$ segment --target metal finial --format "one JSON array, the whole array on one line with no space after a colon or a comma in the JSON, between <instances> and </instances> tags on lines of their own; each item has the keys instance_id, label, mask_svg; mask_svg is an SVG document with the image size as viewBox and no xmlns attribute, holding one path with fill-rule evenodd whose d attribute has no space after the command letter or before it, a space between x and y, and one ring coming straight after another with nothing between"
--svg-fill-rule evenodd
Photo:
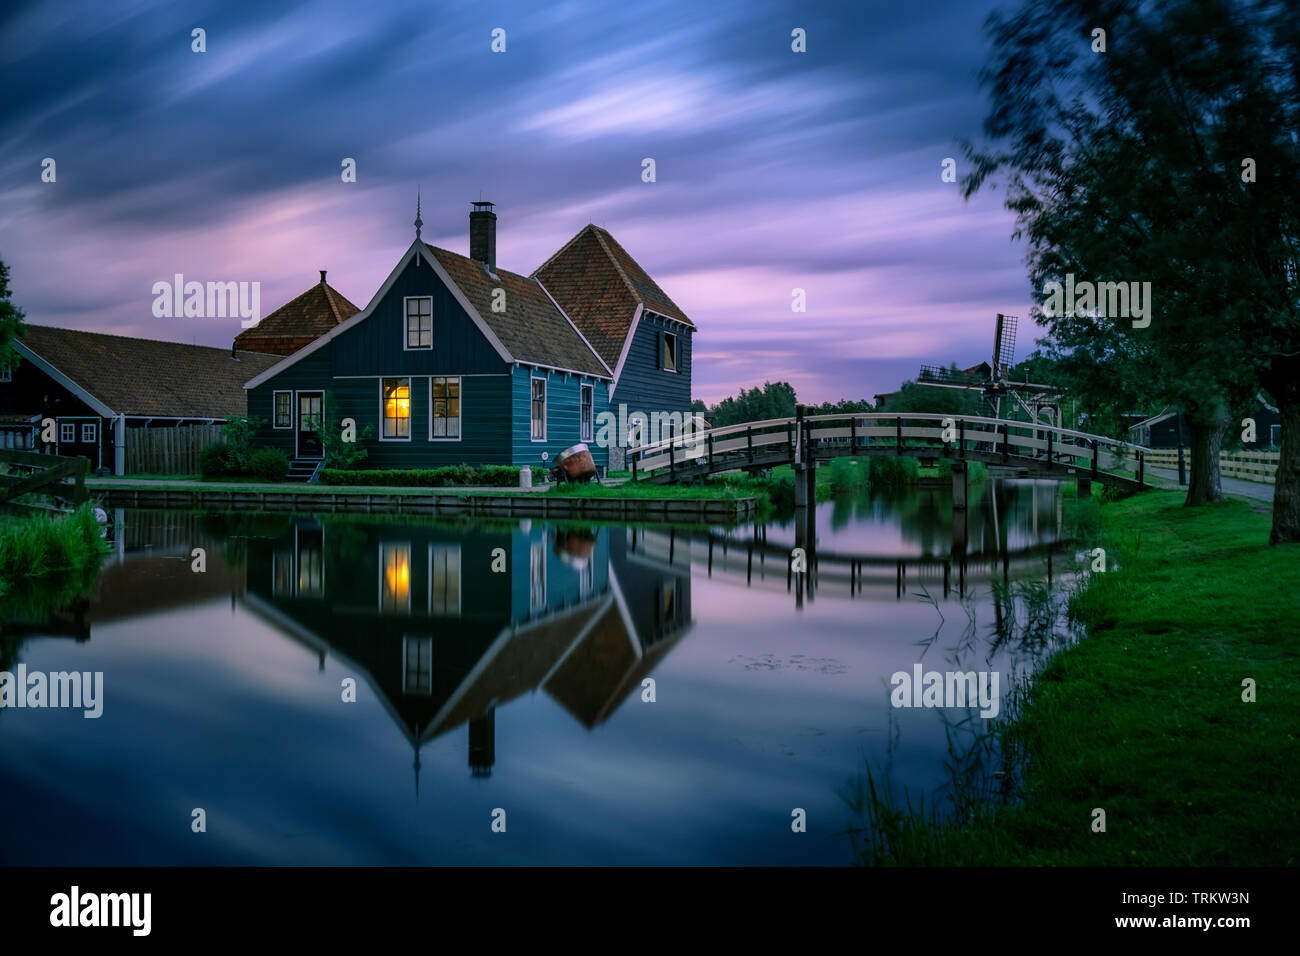
<instances>
[{"instance_id":1,"label":"metal finial","mask_svg":"<svg viewBox=\"0 0 1300 956\"><path fill-rule=\"evenodd\" d=\"M421 213L420 192L417 188L417 215L414 223L416 230L416 237L418 241L421 237L421 232L422 224Z\"/></svg>"}]
</instances>

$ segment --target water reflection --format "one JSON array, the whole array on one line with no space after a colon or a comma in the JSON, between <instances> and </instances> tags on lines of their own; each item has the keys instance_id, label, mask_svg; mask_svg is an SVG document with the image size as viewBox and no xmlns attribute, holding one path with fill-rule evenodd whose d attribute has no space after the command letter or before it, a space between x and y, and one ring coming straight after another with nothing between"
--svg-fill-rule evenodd
<instances>
[{"instance_id":1,"label":"water reflection","mask_svg":"<svg viewBox=\"0 0 1300 956\"><path fill-rule=\"evenodd\" d=\"M451 521L397 516L117 513L114 554L88 592L58 607L20 613L0 601L0 647L5 661L105 671L109 700L101 721L43 721L31 711L0 712L0 821L34 820L36 833L63 832L56 807L85 800L81 782L96 793L93 821L46 842L0 822L0 857L9 862L482 862L507 858L516 862L847 863L835 790L858 772L863 755L887 756L902 781L929 788L942 783L945 727L930 714L890 711L883 681L892 670L934 657L967 668L977 659L1015 674L1035 665L1014 630L1029 606L1015 584L1058 576L1067 542L1055 489L1045 483L1005 482L955 516L943 491L822 503L812 524L792 520L724 530ZM186 842L169 817L209 803L238 817L206 843ZM530 819L529 838L495 843L475 815L499 804ZM788 840L789 806L807 807L819 828L804 842ZM304 808L325 799L348 806L347 814L304 822ZM813 556L808 575L791 575L788 553L800 541ZM340 707L340 681L359 684L358 705ZM647 677L658 683L654 706L643 703ZM206 551L206 571L192 570L193 548ZM39 771L38 753L67 776ZM414 823L411 808L437 805Z\"/></svg>"}]
</instances>

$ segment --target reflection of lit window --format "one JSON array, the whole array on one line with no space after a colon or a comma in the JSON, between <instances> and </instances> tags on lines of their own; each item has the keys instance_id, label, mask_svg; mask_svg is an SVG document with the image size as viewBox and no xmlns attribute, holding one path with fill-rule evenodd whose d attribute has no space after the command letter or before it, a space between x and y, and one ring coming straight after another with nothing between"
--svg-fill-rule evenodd
<instances>
[{"instance_id":1,"label":"reflection of lit window","mask_svg":"<svg viewBox=\"0 0 1300 956\"><path fill-rule=\"evenodd\" d=\"M458 544L453 546L429 544L430 575L429 592L429 614L443 616L459 616L461 612L461 550Z\"/></svg>"},{"instance_id":2,"label":"reflection of lit window","mask_svg":"<svg viewBox=\"0 0 1300 956\"><path fill-rule=\"evenodd\" d=\"M273 595L277 596L282 595L291 596L293 592L293 555L288 552L275 552L273 556Z\"/></svg>"},{"instance_id":3,"label":"reflection of lit window","mask_svg":"<svg viewBox=\"0 0 1300 956\"><path fill-rule=\"evenodd\" d=\"M428 695L432 694L432 658L433 640L432 636L403 635L403 645L402 684L404 693L410 695L415 694Z\"/></svg>"},{"instance_id":4,"label":"reflection of lit window","mask_svg":"<svg viewBox=\"0 0 1300 956\"><path fill-rule=\"evenodd\" d=\"M547 601L546 590L546 550L544 541L532 541L530 552L530 607L533 612L545 609Z\"/></svg>"},{"instance_id":5,"label":"reflection of lit window","mask_svg":"<svg viewBox=\"0 0 1300 956\"><path fill-rule=\"evenodd\" d=\"M397 544L386 542L380 542L380 613L409 613L410 606L411 545L407 543Z\"/></svg>"},{"instance_id":6,"label":"reflection of lit window","mask_svg":"<svg viewBox=\"0 0 1300 956\"><path fill-rule=\"evenodd\" d=\"M410 418L411 410L409 378L394 378L382 380L382 412L383 428L381 438L386 439L410 439Z\"/></svg>"}]
</instances>

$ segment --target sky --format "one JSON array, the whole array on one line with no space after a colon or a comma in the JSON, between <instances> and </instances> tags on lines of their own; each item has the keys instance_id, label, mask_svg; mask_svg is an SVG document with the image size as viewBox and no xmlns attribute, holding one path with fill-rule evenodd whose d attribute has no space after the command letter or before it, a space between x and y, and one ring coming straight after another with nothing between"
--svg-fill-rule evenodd
<instances>
[{"instance_id":1,"label":"sky","mask_svg":"<svg viewBox=\"0 0 1300 956\"><path fill-rule=\"evenodd\" d=\"M499 266L528 275L589 221L607 228L695 323L693 392L708 403L765 381L790 381L804 402L870 397L916 375L920 363L972 365L990 356L996 312L1027 316L1031 291L1002 192L986 191L967 201L940 176L945 157L964 163L957 139L978 138L988 103L976 76L990 49L982 25L996 0L800 3L773 0L505 2L341 3L11 2L0 12L0 259L10 264L13 299L32 323L226 347L240 328L238 318L154 318L152 285L182 273L187 281L260 282L262 315L307 290L327 269L329 283L364 308L414 237L415 193L421 192L424 240L467 254L469 203L481 197L497 204ZM1016 357L1027 355L1035 330L1024 321ZM806 31L806 53L791 51L795 28ZM191 50L194 28L206 32L206 53ZM343 182L343 159L356 160L356 182ZM45 158L55 159L55 182L41 181ZM795 288L805 290L806 312L791 310ZM505 52L491 51L495 29L505 30ZM655 182L641 179L645 158L655 160Z\"/></svg>"}]
</instances>

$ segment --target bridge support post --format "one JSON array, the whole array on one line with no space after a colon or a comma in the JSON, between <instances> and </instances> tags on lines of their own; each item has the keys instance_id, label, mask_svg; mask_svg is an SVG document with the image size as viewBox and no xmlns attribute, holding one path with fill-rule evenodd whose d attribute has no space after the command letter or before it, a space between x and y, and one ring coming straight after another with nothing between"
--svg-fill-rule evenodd
<instances>
[{"instance_id":1,"label":"bridge support post","mask_svg":"<svg viewBox=\"0 0 1300 956\"><path fill-rule=\"evenodd\" d=\"M815 484L815 463L796 462L793 467L795 471L795 508L810 508L816 505Z\"/></svg>"},{"instance_id":2,"label":"bridge support post","mask_svg":"<svg viewBox=\"0 0 1300 956\"><path fill-rule=\"evenodd\" d=\"M1085 499L1091 497L1091 479L1084 477L1077 477L1077 495L1078 499Z\"/></svg>"},{"instance_id":3,"label":"bridge support post","mask_svg":"<svg viewBox=\"0 0 1300 956\"><path fill-rule=\"evenodd\" d=\"M953 511L966 509L967 505L968 485L968 475L966 461L956 460L952 462L951 473L952 477Z\"/></svg>"},{"instance_id":4,"label":"bridge support post","mask_svg":"<svg viewBox=\"0 0 1300 956\"><path fill-rule=\"evenodd\" d=\"M952 515L952 554L953 560L957 561L962 571L962 588L964 592L964 574L965 558L967 547L967 510L954 508Z\"/></svg>"}]
</instances>

